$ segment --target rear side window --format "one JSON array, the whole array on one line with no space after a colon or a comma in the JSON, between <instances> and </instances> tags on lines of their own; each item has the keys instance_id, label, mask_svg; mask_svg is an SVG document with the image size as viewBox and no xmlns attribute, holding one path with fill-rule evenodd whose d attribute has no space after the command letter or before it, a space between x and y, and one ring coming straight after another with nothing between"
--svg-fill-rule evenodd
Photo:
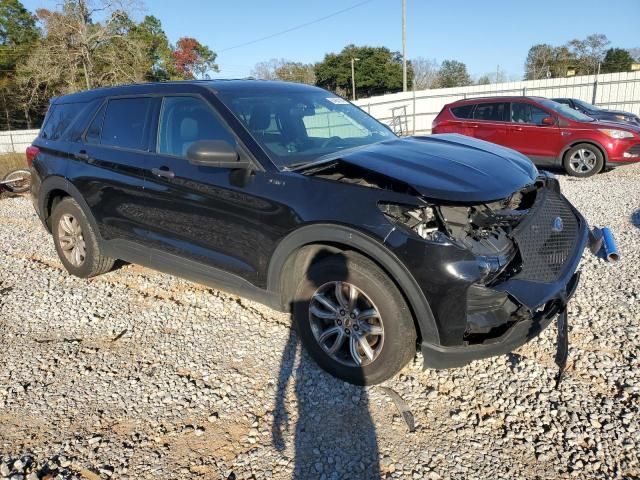
<instances>
[{"instance_id":1,"label":"rear side window","mask_svg":"<svg viewBox=\"0 0 640 480\"><path fill-rule=\"evenodd\" d=\"M62 139L65 134L86 106L86 103L69 103L65 104L55 104L50 107L46 120L41 130L40 137L49 140L57 140Z\"/></svg>"},{"instance_id":2,"label":"rear side window","mask_svg":"<svg viewBox=\"0 0 640 480\"><path fill-rule=\"evenodd\" d=\"M147 150L151 108L152 104L152 98L125 98L109 100L105 107L101 108L87 131L86 138L88 142L128 149Z\"/></svg>"},{"instance_id":3,"label":"rear side window","mask_svg":"<svg viewBox=\"0 0 640 480\"><path fill-rule=\"evenodd\" d=\"M473 118L478 120L495 121L503 121L507 120L508 103L504 102L498 103L482 103L477 105L473 114Z\"/></svg>"},{"instance_id":4,"label":"rear side window","mask_svg":"<svg viewBox=\"0 0 640 480\"><path fill-rule=\"evenodd\" d=\"M451 108L451 111L455 117L464 119L468 119L471 118L473 110L474 104L469 104Z\"/></svg>"}]
</instances>

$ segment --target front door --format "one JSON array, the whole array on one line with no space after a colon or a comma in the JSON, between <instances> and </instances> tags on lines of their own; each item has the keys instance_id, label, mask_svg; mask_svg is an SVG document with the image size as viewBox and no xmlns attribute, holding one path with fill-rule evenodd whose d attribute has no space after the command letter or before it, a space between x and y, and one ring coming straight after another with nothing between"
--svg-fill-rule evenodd
<instances>
[{"instance_id":1,"label":"front door","mask_svg":"<svg viewBox=\"0 0 640 480\"><path fill-rule=\"evenodd\" d=\"M270 174L265 172L258 166L252 171L196 165L189 162L186 157L188 147L198 140L224 140L237 147L237 140L206 100L198 96L168 96L163 99L157 130L156 153L148 164L145 182L146 210L145 218L148 223L145 227L149 232L148 244L154 249L157 260L175 263L179 259L186 259L217 270L232 273L254 284L264 269L276 240L282 233L272 231L278 227L272 218L278 214L279 206L261 196L260 192L268 191Z\"/></svg>"},{"instance_id":2,"label":"front door","mask_svg":"<svg viewBox=\"0 0 640 480\"><path fill-rule=\"evenodd\" d=\"M522 153L530 158L537 164L542 166L554 164L561 149L562 136L560 130L556 124L550 125L545 125L542 119L552 117L551 113L530 103L522 101L513 101L511 105L511 121L508 138L506 145Z\"/></svg>"}]
</instances>

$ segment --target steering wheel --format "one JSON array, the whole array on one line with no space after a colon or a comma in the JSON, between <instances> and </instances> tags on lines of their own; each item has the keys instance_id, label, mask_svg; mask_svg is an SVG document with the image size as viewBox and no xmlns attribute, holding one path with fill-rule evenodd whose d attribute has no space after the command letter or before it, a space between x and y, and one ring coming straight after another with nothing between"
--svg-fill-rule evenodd
<instances>
[{"instance_id":1,"label":"steering wheel","mask_svg":"<svg viewBox=\"0 0 640 480\"><path fill-rule=\"evenodd\" d=\"M321 148L324 148L329 146L337 141L340 141L341 139L342 138L337 136L333 136L328 138L322 143Z\"/></svg>"}]
</instances>

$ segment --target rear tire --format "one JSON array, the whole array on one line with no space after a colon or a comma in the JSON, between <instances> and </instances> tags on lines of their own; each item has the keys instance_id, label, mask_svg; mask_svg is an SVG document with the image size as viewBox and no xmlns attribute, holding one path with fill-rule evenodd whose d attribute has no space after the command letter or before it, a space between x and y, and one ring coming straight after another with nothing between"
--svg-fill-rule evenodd
<instances>
[{"instance_id":1,"label":"rear tire","mask_svg":"<svg viewBox=\"0 0 640 480\"><path fill-rule=\"evenodd\" d=\"M311 267L298 286L292 309L297 331L306 349L319 366L334 376L352 384L371 385L380 383L394 376L416 355L416 332L411 313L400 291L387 275L373 261L354 253L339 253L319 261ZM336 346L340 339L340 347Z\"/></svg>"},{"instance_id":2,"label":"rear tire","mask_svg":"<svg viewBox=\"0 0 640 480\"><path fill-rule=\"evenodd\" d=\"M72 197L66 197L55 207L51 219L52 231L55 248L64 267L72 275L82 278L90 278L111 271L116 260L102 255L98 244L97 237L79 204Z\"/></svg>"},{"instance_id":3,"label":"rear tire","mask_svg":"<svg viewBox=\"0 0 640 480\"><path fill-rule=\"evenodd\" d=\"M602 152L596 147L590 144L578 144L565 153L563 160L563 166L565 170L569 175L580 178L585 178L593 176L602 170L604 165L604 160Z\"/></svg>"}]
</instances>

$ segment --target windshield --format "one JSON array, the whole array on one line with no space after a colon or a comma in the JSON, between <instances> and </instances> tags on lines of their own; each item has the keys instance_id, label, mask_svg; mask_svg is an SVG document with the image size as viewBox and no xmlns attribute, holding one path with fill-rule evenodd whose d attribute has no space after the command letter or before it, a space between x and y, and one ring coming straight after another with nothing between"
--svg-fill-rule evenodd
<instances>
[{"instance_id":1,"label":"windshield","mask_svg":"<svg viewBox=\"0 0 640 480\"><path fill-rule=\"evenodd\" d=\"M558 103L552 100L545 99L538 100L540 104L560 114L569 119L580 122L593 122L594 119L577 111L570 107L566 105Z\"/></svg>"},{"instance_id":2,"label":"windshield","mask_svg":"<svg viewBox=\"0 0 640 480\"><path fill-rule=\"evenodd\" d=\"M395 137L389 129L349 102L328 92L318 90L300 91L283 91L258 92L220 92L218 96L245 126L254 138L264 149L277 166L284 169L325 158L329 158L344 150L365 146Z\"/></svg>"}]
</instances>

